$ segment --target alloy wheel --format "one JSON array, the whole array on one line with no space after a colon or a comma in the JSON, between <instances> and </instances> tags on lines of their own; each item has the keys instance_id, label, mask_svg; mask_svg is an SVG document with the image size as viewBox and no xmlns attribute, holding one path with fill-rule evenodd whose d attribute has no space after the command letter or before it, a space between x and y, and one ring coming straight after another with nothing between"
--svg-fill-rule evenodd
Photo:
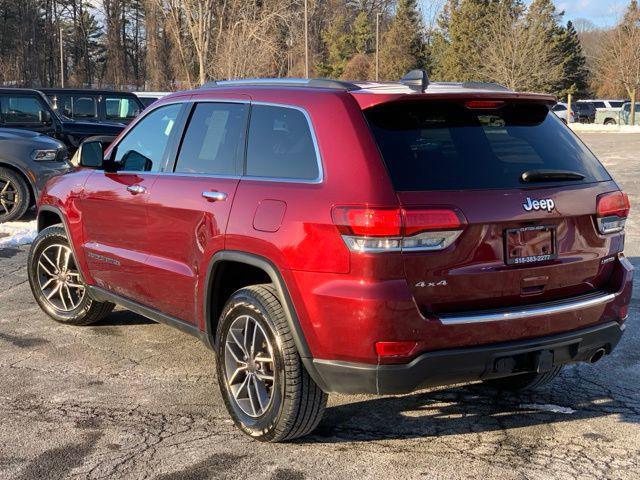
<instances>
[{"instance_id":1,"label":"alloy wheel","mask_svg":"<svg viewBox=\"0 0 640 480\"><path fill-rule=\"evenodd\" d=\"M19 193L15 185L7 178L0 177L0 217L4 216L8 216L17 208L19 201Z\"/></svg>"},{"instance_id":2,"label":"alloy wheel","mask_svg":"<svg viewBox=\"0 0 640 480\"><path fill-rule=\"evenodd\" d=\"M227 387L238 407L247 415L253 418L259 417L266 412L272 402L276 379L275 368L272 345L265 331L255 318L249 315L242 315L234 320L228 331L225 342L225 370Z\"/></svg>"},{"instance_id":3,"label":"alloy wheel","mask_svg":"<svg viewBox=\"0 0 640 480\"><path fill-rule=\"evenodd\" d=\"M38 258L37 275L40 289L47 303L55 309L61 312L70 312L76 309L83 301L86 290L74 261L71 249L67 245L55 244L44 249Z\"/></svg>"}]
</instances>

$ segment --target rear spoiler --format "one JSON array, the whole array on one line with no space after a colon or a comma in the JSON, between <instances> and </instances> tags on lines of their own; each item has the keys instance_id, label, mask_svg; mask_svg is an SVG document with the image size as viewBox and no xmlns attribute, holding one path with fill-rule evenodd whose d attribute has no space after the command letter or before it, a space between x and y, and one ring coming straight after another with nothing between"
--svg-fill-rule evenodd
<instances>
[{"instance_id":1,"label":"rear spoiler","mask_svg":"<svg viewBox=\"0 0 640 480\"><path fill-rule=\"evenodd\" d=\"M349 92L357 102L362 110L368 109L384 103L427 101L444 101L495 100L521 102L527 102L547 105L550 108L557 103L556 97L552 95L529 93L501 92L495 91L449 91L418 93L409 94L405 93L378 93L364 90Z\"/></svg>"}]
</instances>

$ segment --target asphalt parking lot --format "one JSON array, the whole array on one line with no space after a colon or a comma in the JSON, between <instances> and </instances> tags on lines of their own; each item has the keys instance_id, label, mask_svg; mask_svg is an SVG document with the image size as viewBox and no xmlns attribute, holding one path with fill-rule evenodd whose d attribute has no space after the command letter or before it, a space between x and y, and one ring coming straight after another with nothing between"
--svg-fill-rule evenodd
<instances>
[{"instance_id":1,"label":"asphalt parking lot","mask_svg":"<svg viewBox=\"0 0 640 480\"><path fill-rule=\"evenodd\" d=\"M478 385L424 391L400 397L333 396L316 434L294 443L274 445L257 444L240 434L230 422L217 389L212 353L192 337L120 309L96 326L72 328L56 324L42 313L30 295L25 266L28 247L0 249L0 479L122 478L137 479L253 478L284 479L329 478L391 478L576 479L640 479L640 354L639 297L636 287L626 334L616 353L594 366L571 366L549 387L523 396L499 395ZM632 198L633 214L627 228L627 256L640 268L640 134L584 133L584 138Z\"/></svg>"}]
</instances>

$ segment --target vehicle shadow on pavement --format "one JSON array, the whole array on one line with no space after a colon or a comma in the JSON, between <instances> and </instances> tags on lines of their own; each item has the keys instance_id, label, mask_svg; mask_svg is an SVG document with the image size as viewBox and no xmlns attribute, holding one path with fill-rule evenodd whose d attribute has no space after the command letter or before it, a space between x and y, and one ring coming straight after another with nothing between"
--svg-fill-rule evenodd
<instances>
[{"instance_id":1,"label":"vehicle shadow on pavement","mask_svg":"<svg viewBox=\"0 0 640 480\"><path fill-rule=\"evenodd\" d=\"M536 392L518 395L493 390L480 384L475 384L443 390L425 392L399 397L387 397L337 406L328 409L322 422L312 435L301 442L338 443L356 441L371 441L445 436L499 431L546 424L561 423L618 414L620 421L640 423L640 401L630 387L627 393L619 396L614 393L615 386L600 385L594 380L571 370L557 380L556 384Z\"/></svg>"},{"instance_id":2,"label":"vehicle shadow on pavement","mask_svg":"<svg viewBox=\"0 0 640 480\"><path fill-rule=\"evenodd\" d=\"M116 309L104 318L90 326L95 327L118 326L146 325L158 323L152 320L137 314L128 310L120 309Z\"/></svg>"}]
</instances>

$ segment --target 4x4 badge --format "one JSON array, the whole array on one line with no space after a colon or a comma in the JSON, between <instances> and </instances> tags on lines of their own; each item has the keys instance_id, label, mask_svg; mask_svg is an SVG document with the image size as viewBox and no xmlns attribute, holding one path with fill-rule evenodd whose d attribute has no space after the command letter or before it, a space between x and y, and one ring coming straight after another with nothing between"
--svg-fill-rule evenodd
<instances>
[{"instance_id":1,"label":"4x4 badge","mask_svg":"<svg viewBox=\"0 0 640 480\"><path fill-rule=\"evenodd\" d=\"M523 208L527 211L531 211L546 210L550 213L555 207L555 202L551 199L533 200L529 197L527 197L526 201L523 205Z\"/></svg>"},{"instance_id":2,"label":"4x4 badge","mask_svg":"<svg viewBox=\"0 0 640 480\"><path fill-rule=\"evenodd\" d=\"M416 283L415 286L420 288L429 287L443 286L447 286L448 284L446 280L440 280L442 281L435 282L431 282L421 281Z\"/></svg>"}]
</instances>

